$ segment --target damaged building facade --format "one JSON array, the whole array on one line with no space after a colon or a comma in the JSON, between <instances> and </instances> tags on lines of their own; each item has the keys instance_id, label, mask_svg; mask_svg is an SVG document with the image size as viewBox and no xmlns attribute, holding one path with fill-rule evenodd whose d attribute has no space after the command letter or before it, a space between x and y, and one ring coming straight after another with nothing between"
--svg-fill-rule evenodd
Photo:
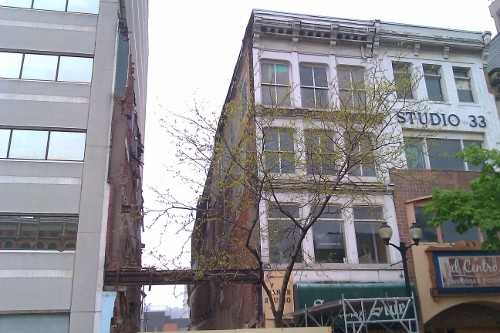
<instances>
[{"instance_id":1,"label":"damaged building facade","mask_svg":"<svg viewBox=\"0 0 500 333\"><path fill-rule=\"evenodd\" d=\"M87 1L61 0L39 2L0 0L2 38L0 42L0 135L0 182L2 197L0 204L0 262L2 294L0 301L0 332L36 332L42 327L44 332L136 332L140 330L141 286L117 288L103 285L105 270L128 266L141 267L142 189L142 168L146 105L148 57L148 2L143 0Z\"/></svg>"},{"instance_id":2,"label":"damaged building facade","mask_svg":"<svg viewBox=\"0 0 500 333\"><path fill-rule=\"evenodd\" d=\"M224 261L225 267L257 270L275 297L285 289L285 323L290 326L326 324L348 332L344 299L370 299L374 301L389 298L407 301L400 252L385 245L377 232L382 223L387 222L394 232L391 242L411 244L409 229L415 221L426 229L420 245L408 252L409 272L415 302L381 305L378 317L352 313L352 329L422 331L438 333L452 329L477 332L499 327L499 283L472 289L451 288L438 283L445 273L444 266L434 266L434 260L484 258L498 262L500 257L479 251L483 235L478 229L460 236L450 224L428 231L419 208L431 199L432 187L467 188L469 180L477 176L478 168L452 157L461 149L473 144L489 149L500 147L499 121L493 96L488 90L484 72L491 33L466 31L365 20L357 20L257 10L253 10L245 34L215 138L214 156L199 207L192 239L192 265L193 269L224 268L216 264ZM222 329L252 327L273 327L274 323L269 303L277 300L265 293L262 285L232 284L201 282L189 286L192 329ZM316 223L304 235L288 287L282 289L280 284L300 232L295 224L304 225L317 217ZM475 308L473 325L464 321L463 312ZM381 123L374 124L369 112L379 112ZM352 134L371 126L364 136ZM373 107L381 95L385 101ZM417 311L409 310L408 306L417 306ZM414 317L402 318L410 311ZM443 321L444 315L454 319Z\"/></svg>"}]
</instances>

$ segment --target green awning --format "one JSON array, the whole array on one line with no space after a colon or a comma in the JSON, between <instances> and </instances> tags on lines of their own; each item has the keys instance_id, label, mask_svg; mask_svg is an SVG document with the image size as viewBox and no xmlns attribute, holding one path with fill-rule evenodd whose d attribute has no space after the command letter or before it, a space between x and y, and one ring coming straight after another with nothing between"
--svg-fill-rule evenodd
<instances>
[{"instance_id":1,"label":"green awning","mask_svg":"<svg viewBox=\"0 0 500 333\"><path fill-rule=\"evenodd\" d=\"M369 298L392 297L405 297L405 287L404 283L318 283L316 284L301 284L295 285L295 310L307 308L317 305L342 299L342 296L347 299ZM415 290L413 284L411 289Z\"/></svg>"}]
</instances>

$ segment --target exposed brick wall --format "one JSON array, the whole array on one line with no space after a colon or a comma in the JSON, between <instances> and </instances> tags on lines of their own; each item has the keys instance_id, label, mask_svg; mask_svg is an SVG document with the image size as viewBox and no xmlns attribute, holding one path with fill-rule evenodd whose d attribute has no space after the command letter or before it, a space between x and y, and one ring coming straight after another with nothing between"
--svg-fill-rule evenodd
<instances>
[{"instance_id":1,"label":"exposed brick wall","mask_svg":"<svg viewBox=\"0 0 500 333\"><path fill-rule=\"evenodd\" d=\"M408 231L409 229L409 218L406 211L406 202L418 198L432 195L432 190L437 187L441 189L469 189L469 184L471 180L478 177L479 173L475 172L456 171L406 170L402 171L398 170L393 170L389 173L394 187L394 202L396 210L396 216L398 223L399 234L401 240L408 244L411 242ZM411 251L408 251L408 267L410 278L414 283L414 266Z\"/></svg>"}]
</instances>

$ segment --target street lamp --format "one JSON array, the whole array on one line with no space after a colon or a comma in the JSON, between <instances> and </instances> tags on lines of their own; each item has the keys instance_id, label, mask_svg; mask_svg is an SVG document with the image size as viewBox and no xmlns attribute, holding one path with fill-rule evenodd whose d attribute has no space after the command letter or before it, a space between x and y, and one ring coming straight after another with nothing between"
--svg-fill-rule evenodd
<instances>
[{"instance_id":1,"label":"street lamp","mask_svg":"<svg viewBox=\"0 0 500 333\"><path fill-rule=\"evenodd\" d=\"M406 292L406 296L411 297L411 290L409 277L407 263L406 251L416 244L417 247L422 236L422 229L417 226L416 223L413 223L409 230L410 237L415 242L407 246L404 242L401 241L399 246L396 245L389 242L393 234L392 229L385 221L379 229L379 235L384 241L386 245L389 245L395 248L400 252L402 259L403 268L405 283Z\"/></svg>"}]
</instances>

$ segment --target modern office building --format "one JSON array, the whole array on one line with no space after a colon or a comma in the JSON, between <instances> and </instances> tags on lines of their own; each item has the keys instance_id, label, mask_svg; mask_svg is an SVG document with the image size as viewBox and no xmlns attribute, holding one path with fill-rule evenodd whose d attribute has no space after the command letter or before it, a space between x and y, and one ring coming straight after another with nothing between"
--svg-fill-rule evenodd
<instances>
[{"instance_id":1,"label":"modern office building","mask_svg":"<svg viewBox=\"0 0 500 333\"><path fill-rule=\"evenodd\" d=\"M216 135L214 156L199 207L192 243L192 268L217 267L217 255L228 267L262 271L265 282L276 298L283 292L281 280L292 255L296 261L286 293L284 315L288 326L329 325L345 331L367 329L371 332L400 329L407 332L445 332L497 330L500 301L498 271L486 288L460 289L436 284L442 274L426 259L434 257L453 259L468 245L467 259L498 261L499 257L478 251L483 235L478 229L460 236L449 223L426 233L419 246L408 252L409 274L416 303L407 294L400 251L384 244L377 231L385 221L394 231L391 244L410 243L409 229L413 221L423 224L419 208L431 199L433 187L466 188L469 180L477 176L477 167L453 158L455 153L472 143L488 149L500 147L499 121L493 96L488 90L484 74L491 33L447 29L368 20L359 20L253 10L245 34ZM272 301L261 285L233 285L202 282L189 287L192 329L271 327L274 320L269 305ZM465 325L460 316L470 309L477 319ZM440 320L451 313L456 323Z\"/></svg>"},{"instance_id":2,"label":"modern office building","mask_svg":"<svg viewBox=\"0 0 500 333\"><path fill-rule=\"evenodd\" d=\"M139 287L117 289L103 284L104 270L126 266L141 266L142 191L141 187L143 142L145 125L148 58L148 0L49 0L0 0L0 9L0 162L0 332L139 332L141 297Z\"/></svg>"}]
</instances>

